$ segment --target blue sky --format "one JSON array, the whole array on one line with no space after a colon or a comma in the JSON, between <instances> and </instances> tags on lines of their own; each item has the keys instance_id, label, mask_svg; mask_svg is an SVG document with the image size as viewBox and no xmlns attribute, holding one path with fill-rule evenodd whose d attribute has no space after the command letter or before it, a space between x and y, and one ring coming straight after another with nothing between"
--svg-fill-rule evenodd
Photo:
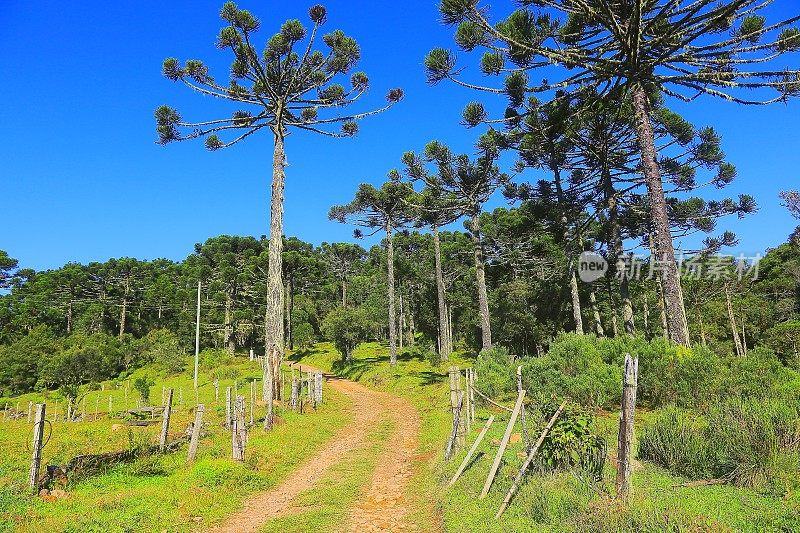
<instances>
[{"instance_id":1,"label":"blue sky","mask_svg":"<svg viewBox=\"0 0 800 533\"><path fill-rule=\"evenodd\" d=\"M155 143L153 109L164 103L176 106L187 119L217 118L217 104L161 77L160 70L164 57L205 59L219 79L225 79L230 57L213 46L221 22L217 15L222 1L71 2L6 0L0 18L0 119L4 137L0 147L0 190L3 196L3 228L0 246L25 266L41 269L58 267L69 261L87 262L123 256L182 259L191 252L194 243L219 234L261 235L267 232L272 139L261 134L229 150L208 153L199 141L160 146ZM359 182L381 183L405 150L419 150L430 139L439 139L462 151L469 150L477 134L458 125L463 105L477 95L447 84L427 86L421 60L435 46L452 47L452 29L440 25L435 0L414 0L390 4L365 0L329 0L327 29L341 28L360 42L363 58L359 68L370 75L372 90L360 110L380 105L388 88L401 86L407 99L387 113L363 122L357 138L338 140L298 132L287 139L286 233L314 243L351 239L352 228L327 221L329 206L350 200ZM795 131L800 120L800 102L763 108L744 107L703 98L690 106L674 104L673 108L698 125L713 125L723 137L723 148L739 170L739 178L724 194L752 193L760 204L760 212L741 221L725 221L719 229L733 229L742 241L735 251L753 254L784 242L796 224L776 198L779 190L800 186L800 145ZM260 1L238 2L261 18L263 39L268 38L287 17L305 19L310 2ZM790 14L790 0L777 0L772 15Z\"/></svg>"}]
</instances>

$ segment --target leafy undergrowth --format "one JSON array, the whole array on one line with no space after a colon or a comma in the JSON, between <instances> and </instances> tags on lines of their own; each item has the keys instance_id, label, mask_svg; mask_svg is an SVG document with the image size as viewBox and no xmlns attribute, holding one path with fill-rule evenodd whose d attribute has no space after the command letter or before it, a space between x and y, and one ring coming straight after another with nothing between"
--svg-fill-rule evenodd
<instances>
[{"instance_id":1,"label":"leafy undergrowth","mask_svg":"<svg viewBox=\"0 0 800 533\"><path fill-rule=\"evenodd\" d=\"M293 354L292 360L335 372L342 376L410 399L422 416L421 456L427 459L426 466L416 473L412 498L418 498L416 521L426 531L440 513L446 531L461 532L488 531L506 532L571 531L581 532L742 531L795 531L800 529L800 497L794 492L780 496L728 485L687 485L687 480L649 463L636 463L633 480L633 494L629 505L623 506L613 498L615 469L611 460L607 461L600 481L577 472L531 472L505 514L498 520L493 519L523 460L521 434L513 437L497 477L488 495L480 500L481 491L508 418L508 413L495 411L496 420L463 476L450 489L446 485L466 454L463 449L447 464L443 458L444 445L451 428L448 400L447 364L436 367L421 357L410 353L400 354L396 368L390 367L386 347L374 342L356 348L351 364L343 364L332 345L320 344L310 350ZM601 413L596 422L596 430L605 437L611 458L615 457L617 421L616 413ZM479 408L468 441L470 445L491 412ZM471 367L473 360L455 355L448 364ZM641 412L637 417L637 427L648 418L649 413ZM529 432L535 432L534 423L529 420Z\"/></svg>"},{"instance_id":2,"label":"leafy undergrowth","mask_svg":"<svg viewBox=\"0 0 800 533\"><path fill-rule=\"evenodd\" d=\"M32 431L26 420L0 421L0 442L4 448L0 458L0 531L186 531L201 528L219 522L237 509L248 496L274 486L307 457L323 446L338 430L352 420L351 401L328 387L325 392L325 403L316 411L302 415L278 409L279 422L271 433L264 432L260 425L266 407L258 401L255 408L256 427L250 433L245 463L234 463L230 457L230 433L223 428L225 387L238 384L238 392L249 400L249 380L260 376L259 364L235 359L214 372L219 379L220 401L214 402L213 378L202 372L197 400L207 406L203 430L208 434L201 440L196 463L186 466L186 445L170 454L142 458L133 463L116 465L102 474L67 484L66 497L51 502L28 496L25 485L30 454L26 447ZM106 382L104 391L88 392L86 412L93 415L95 406L99 404L100 416L97 420L67 423L59 420L53 424L52 436L44 450L43 464L62 464L75 455L124 449L134 443L155 442L160 425L127 429L120 419L108 418L108 396L112 395L115 410L124 407L126 384ZM161 379L149 372L154 381L151 396L154 403L159 403L162 386L175 389L175 409L171 424L171 439L180 437L193 417L194 396L191 376L175 376ZM19 398L21 405L42 400L32 395ZM133 388L128 391L129 408L136 407ZM148 374L148 368L131 375L131 383L140 375ZM179 392L182 388L184 402L180 403Z\"/></svg>"}]
</instances>

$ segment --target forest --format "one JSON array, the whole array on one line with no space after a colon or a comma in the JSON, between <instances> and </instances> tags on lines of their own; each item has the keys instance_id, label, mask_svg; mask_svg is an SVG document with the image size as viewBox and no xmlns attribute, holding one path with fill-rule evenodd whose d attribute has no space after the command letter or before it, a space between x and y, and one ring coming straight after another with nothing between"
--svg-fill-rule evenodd
<instances>
[{"instance_id":1,"label":"forest","mask_svg":"<svg viewBox=\"0 0 800 533\"><path fill-rule=\"evenodd\" d=\"M255 459L238 476L267 471L258 453L292 448L290 442L259 447L259 439L283 439L281 431L313 431L313 424L296 414L297 383L292 383L292 411L287 414L285 373L305 364L405 399L406 404L363 393L387 412L408 409L419 418L396 418L393 437L381 436L379 421L371 420L371 436L387 450L406 433L416 434L415 454L435 457L408 482L433 491L432 503L408 499L440 524L423 530L478 531L486 515L473 489L479 458L454 490L443 486L453 472L450 449L462 434L463 413L445 383L449 366L464 366L466 386L479 389L481 421L505 411L522 413L517 455L540 453L530 475L540 476L544 497L528 486L500 530L541 531L789 531L800 525L800 228L775 228L783 244L746 257L732 223L745 224L759 209L759 195L731 193L740 177L733 161L755 154L728 153L712 119L695 125L673 110L671 103L721 99L731 106L789 104L800 92L798 16L768 22L756 0L635 1L531 0L496 7L477 0L442 0L440 20L453 31L453 42L432 48L423 61L427 84L468 89L460 124L474 135L473 150L463 154L436 138L385 161L386 178L357 186L348 203L329 206L327 219L354 232L349 242L314 243L284 233L284 187L298 187L291 174L294 132L339 144L386 113L402 113L406 93L391 87L377 107L363 103L371 80L356 68L362 52L356 40L338 29L326 33L327 9L311 6L303 22L291 18L259 49L261 20L232 3L223 4L216 47L232 57L228 82L219 82L201 60L165 59L161 71L166 80L230 104L232 113L186 119L177 109L163 104L154 113L157 143L167 145L200 139L210 153L231 148L261 130L272 139L270 225L261 236L221 235L196 243L183 260L119 258L38 271L0 249L0 400L14 421L23 418L20 402L59 401L71 408L95 397L95 425L102 391L123 391L126 410L130 382L139 391L138 408L156 403L151 390L187 381L194 361L194 403L214 391L215 416L222 416L218 381L250 382L250 432L257 433ZM616 410L624 411L631 356L638 384L634 476L636 503L619 509L610 504L614 472L623 470L623 428L616 441ZM334 414L320 407L321 429L356 425L361 405L341 382L331 386L333 406L351 406ZM800 191L786 182L779 202L800 223ZM29 504L0 492L1 522ZM234 508L195 512L217 526ZM659 495L677 489L700 502L695 507ZM738 501L719 510L717 485ZM271 480L241 489L242 502ZM487 445L504 450L517 416L513 413L504 442ZM772 509L749 516L747 501ZM173 525L179 530L192 528L183 515ZM151 475L171 476L172 462ZM505 491L512 482L508 474L497 482ZM230 431L230 386L225 426ZM230 438L217 431L215 447ZM449 392L453 419L444 406ZM394 523L380 530L406 530Z\"/></svg>"}]
</instances>

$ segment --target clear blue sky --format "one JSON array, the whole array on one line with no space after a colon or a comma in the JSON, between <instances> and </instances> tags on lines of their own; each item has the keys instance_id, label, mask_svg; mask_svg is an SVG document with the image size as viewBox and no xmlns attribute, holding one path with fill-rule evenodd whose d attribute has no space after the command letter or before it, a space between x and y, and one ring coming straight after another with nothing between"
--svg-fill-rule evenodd
<instances>
[{"instance_id":1,"label":"clear blue sky","mask_svg":"<svg viewBox=\"0 0 800 533\"><path fill-rule=\"evenodd\" d=\"M153 110L162 103L176 106L186 118L203 119L220 109L211 101L163 78L159 72L164 57L207 59L218 79L226 78L230 57L213 46L221 22L217 16L222 0L142 2L6 0L0 15L0 119L4 131L0 150L0 190L3 216L0 246L25 266L41 269L58 267L69 261L88 262L122 256L182 259L191 252L194 243L219 234L261 235L267 233L272 142L269 135L258 136L229 150L208 153L200 141L161 146L155 144ZM397 3L368 0L326 1L329 14L327 29L340 28L360 41L363 58L360 68L369 74L373 86L365 107L380 104L388 87L402 86L407 99L386 114L363 122L357 138L340 140L299 133L287 139L286 233L313 242L351 239L352 228L326 221L329 206L349 201L359 181L381 182L405 150L417 150L434 137L462 150L470 149L475 134L458 125L463 105L477 95L450 85L426 86L422 62L425 52L436 46L452 47L452 30L439 24L435 0L413 0ZM724 222L719 229L733 229L742 239L737 250L751 254L782 243L796 224L776 199L779 190L799 186L800 146L796 133L800 118L800 102L766 108L746 108L705 98L690 106L673 106L695 124L716 126L730 160L738 166L739 178L724 194L753 193L761 212L742 221ZM310 2L239 1L261 18L265 40L286 18L305 19ZM776 16L798 10L790 0L778 0L771 12Z\"/></svg>"}]
</instances>

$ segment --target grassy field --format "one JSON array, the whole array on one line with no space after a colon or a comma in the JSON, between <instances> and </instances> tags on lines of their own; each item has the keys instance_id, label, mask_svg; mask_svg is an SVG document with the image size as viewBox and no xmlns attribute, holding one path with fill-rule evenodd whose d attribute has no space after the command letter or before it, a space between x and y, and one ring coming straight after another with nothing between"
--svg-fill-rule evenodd
<instances>
[{"instance_id":1,"label":"grassy field","mask_svg":"<svg viewBox=\"0 0 800 533\"><path fill-rule=\"evenodd\" d=\"M435 504L420 502L419 525L431 524L431 505L443 522L446 531L458 532L479 531L581 531L613 532L632 531L797 531L800 527L800 494L776 495L727 485L707 486L686 486L686 480L648 463L636 463L633 496L627 508L612 498L615 471L607 460L602 480L596 481L571 472L532 473L505 514L498 520L493 519L522 461L522 442L512 444L506 452L501 469L488 496L481 500L479 495L508 418L507 414L495 412L497 419L478 451L478 455L453 488L444 488L465 455L464 449L449 463L443 459L444 444L451 428L446 365L435 367L420 357L402 354L395 369L389 366L386 347L368 343L356 349L351 365L343 365L331 345L321 344L313 349L293 356L295 360L333 371L347 378L409 398L424 418L419 454L427 459L427 467L416 474L415 491L419 498ZM615 454L617 423L616 413L599 413L596 430L606 438L611 456ZM491 411L479 408L469 443L474 439ZM472 360L456 355L448 364L471 366ZM636 422L640 425L648 413L641 413Z\"/></svg>"},{"instance_id":2,"label":"grassy field","mask_svg":"<svg viewBox=\"0 0 800 533\"><path fill-rule=\"evenodd\" d=\"M102 474L70 484L65 498L50 502L27 495L26 483L30 457L27 445L32 431L26 419L0 421L0 441L4 450L0 456L0 531L187 531L216 523L237 509L247 496L274 486L305 458L323 445L336 431L353 419L349 400L327 387L325 405L304 415L278 410L279 422L274 431L267 433L258 427L250 433L246 462L237 465L230 458L230 434L223 428L225 387L239 383L239 394L249 397L249 380L261 376L259 365L239 358L225 367L220 380L220 401L215 403L212 379L206 372L201 375L198 400L206 405L204 428L208 435L201 440L197 460L190 466L186 466L186 445L173 453L143 458L133 463L114 466ZM105 391L88 392L86 409L91 419L99 396L100 416L97 420L81 422L54 422L51 436L44 450L43 464L63 464L75 455L127 449L131 444L156 443L159 425L128 430L120 420L108 417L108 395L112 396L115 410L124 407L126 383L104 383ZM159 404L162 386L175 389L175 410L171 424L171 438L180 437L193 416L194 397L191 376L157 379L151 393L153 402ZM28 395L18 399L25 412L28 400L41 401L42 396ZM128 392L129 407L135 407L135 393L131 388ZM256 418L263 418L264 405L256 407ZM131 380L151 370L145 369L131 376ZM179 391L183 389L184 401L180 404ZM50 398L47 405L54 407L54 399Z\"/></svg>"}]
</instances>

